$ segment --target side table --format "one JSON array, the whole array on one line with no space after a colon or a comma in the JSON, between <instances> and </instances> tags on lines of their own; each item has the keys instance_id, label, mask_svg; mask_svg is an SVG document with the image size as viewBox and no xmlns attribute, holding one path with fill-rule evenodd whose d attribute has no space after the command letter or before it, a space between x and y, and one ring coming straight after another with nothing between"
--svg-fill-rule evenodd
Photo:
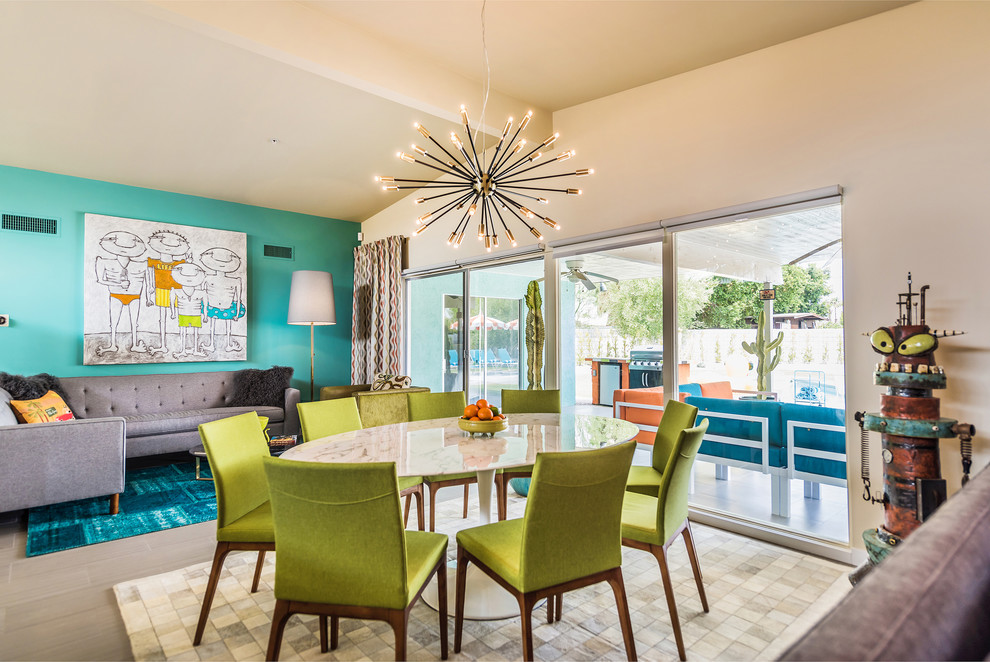
<instances>
[{"instance_id":1,"label":"side table","mask_svg":"<svg viewBox=\"0 0 990 662\"><path fill-rule=\"evenodd\" d=\"M269 443L269 450L271 455L275 457L279 456L283 453L299 443L297 435L282 435L273 439ZM195 480L206 481L213 481L212 477L201 475L201 461L207 458L207 454L203 445L197 445L188 451L195 459ZM292 440L291 444L286 441L290 436Z\"/></svg>"}]
</instances>

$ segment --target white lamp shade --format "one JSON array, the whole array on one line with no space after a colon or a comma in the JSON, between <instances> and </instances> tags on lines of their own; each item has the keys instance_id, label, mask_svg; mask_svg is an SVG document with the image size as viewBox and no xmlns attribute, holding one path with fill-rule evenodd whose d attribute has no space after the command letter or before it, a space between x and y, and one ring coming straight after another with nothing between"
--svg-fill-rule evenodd
<instances>
[{"instance_id":1,"label":"white lamp shade","mask_svg":"<svg viewBox=\"0 0 990 662\"><path fill-rule=\"evenodd\" d=\"M288 323L300 325L331 325L336 323L332 276L328 271L293 271L291 282L288 316Z\"/></svg>"}]
</instances>

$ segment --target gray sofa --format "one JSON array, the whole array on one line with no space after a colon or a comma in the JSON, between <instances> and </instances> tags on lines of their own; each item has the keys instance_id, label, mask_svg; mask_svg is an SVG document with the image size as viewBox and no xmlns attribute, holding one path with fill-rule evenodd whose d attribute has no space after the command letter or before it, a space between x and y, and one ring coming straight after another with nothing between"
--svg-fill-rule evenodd
<instances>
[{"instance_id":1,"label":"gray sofa","mask_svg":"<svg viewBox=\"0 0 990 662\"><path fill-rule=\"evenodd\" d=\"M979 660L990 659L990 534L990 469L984 469L944 504L892 554L873 570L827 615L781 656L781 660Z\"/></svg>"},{"instance_id":2,"label":"gray sofa","mask_svg":"<svg viewBox=\"0 0 990 662\"><path fill-rule=\"evenodd\" d=\"M232 407L226 405L232 400L234 371L198 373L64 378L60 380L76 420L54 423L0 425L0 512L22 509L85 498L116 495L124 490L124 458L186 451L199 444L198 424L251 411L269 417L269 430L274 434L297 434L299 430L298 414L299 390L292 388L285 389L282 406ZM6 391L0 391L0 406L6 406Z\"/></svg>"}]
</instances>

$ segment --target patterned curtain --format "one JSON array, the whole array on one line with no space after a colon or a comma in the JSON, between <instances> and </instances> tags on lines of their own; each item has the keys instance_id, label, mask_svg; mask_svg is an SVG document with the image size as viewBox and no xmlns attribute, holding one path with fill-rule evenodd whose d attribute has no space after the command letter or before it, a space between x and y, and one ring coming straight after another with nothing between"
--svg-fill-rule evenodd
<instances>
[{"instance_id":1,"label":"patterned curtain","mask_svg":"<svg viewBox=\"0 0 990 662\"><path fill-rule=\"evenodd\" d=\"M351 380L353 384L372 383L377 373L398 374L401 369L400 354L401 345L402 293L401 269L404 237L394 236L354 248L354 278Z\"/></svg>"}]
</instances>

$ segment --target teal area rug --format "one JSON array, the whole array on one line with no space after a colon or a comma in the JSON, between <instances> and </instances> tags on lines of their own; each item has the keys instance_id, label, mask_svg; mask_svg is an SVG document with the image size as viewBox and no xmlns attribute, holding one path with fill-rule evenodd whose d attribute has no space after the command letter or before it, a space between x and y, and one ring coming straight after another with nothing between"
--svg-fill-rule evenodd
<instances>
[{"instance_id":1,"label":"teal area rug","mask_svg":"<svg viewBox=\"0 0 990 662\"><path fill-rule=\"evenodd\" d=\"M119 514L108 515L109 498L105 497L81 500L30 509L28 513L28 531L25 555L29 557L216 519L217 509L213 482L194 480L194 466L191 462L164 466L142 468L127 472L124 493L120 496ZM204 461L203 476L210 474Z\"/></svg>"}]
</instances>

